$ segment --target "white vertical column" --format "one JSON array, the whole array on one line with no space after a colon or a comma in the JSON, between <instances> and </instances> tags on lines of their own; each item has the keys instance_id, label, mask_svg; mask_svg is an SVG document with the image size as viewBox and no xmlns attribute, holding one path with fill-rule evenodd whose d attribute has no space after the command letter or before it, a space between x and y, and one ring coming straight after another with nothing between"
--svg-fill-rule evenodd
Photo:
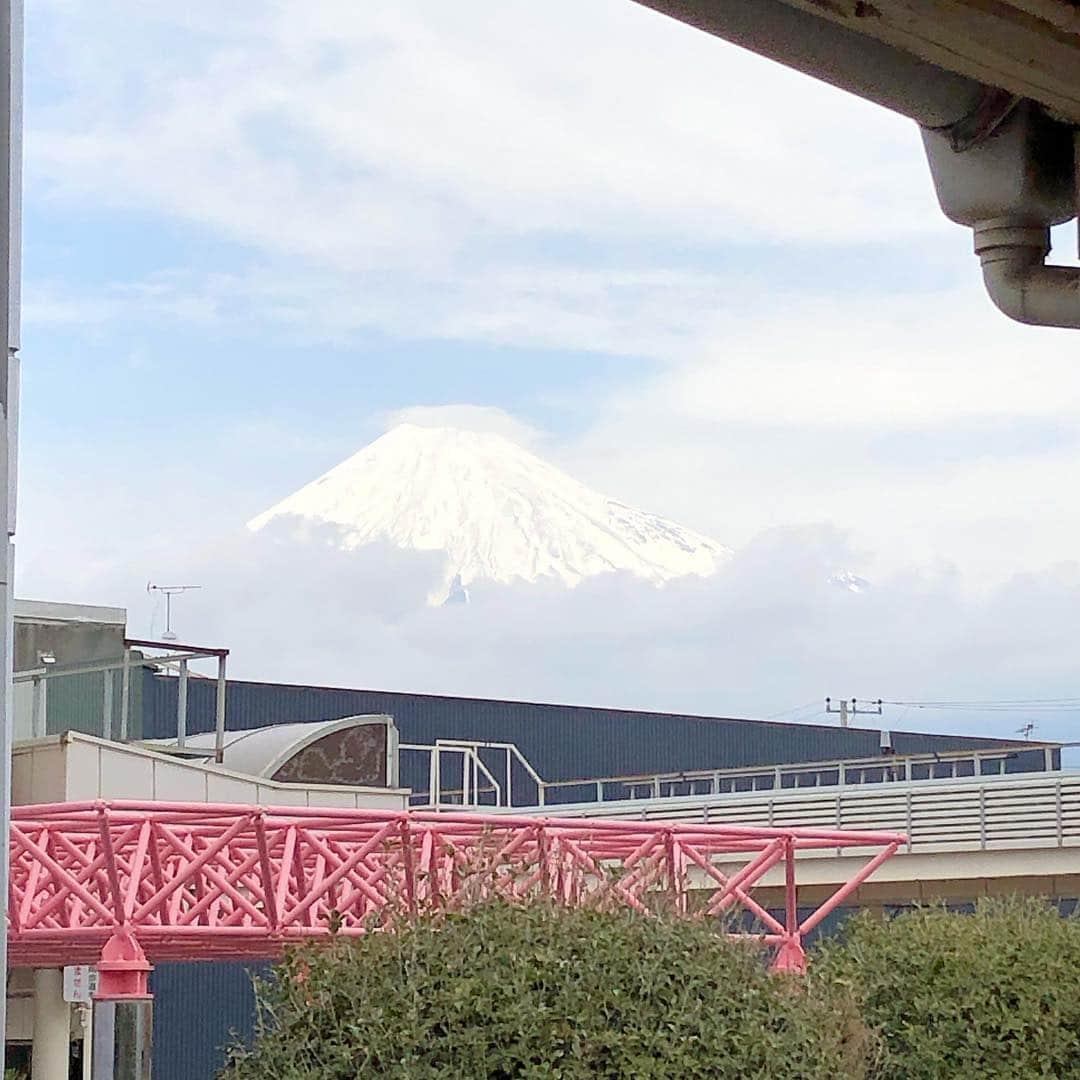
<instances>
[{"instance_id":1,"label":"white vertical column","mask_svg":"<svg viewBox=\"0 0 1080 1080\"><path fill-rule=\"evenodd\" d=\"M177 746L178 750L184 750L186 745L188 682L189 677L188 662L185 658L179 661L177 707Z\"/></svg>"},{"instance_id":2,"label":"white vertical column","mask_svg":"<svg viewBox=\"0 0 1080 1080\"><path fill-rule=\"evenodd\" d=\"M148 1000L95 1001L93 1008L92 1056L91 1072L92 1080L151 1080L152 1066L152 1039L153 1017L152 1001Z\"/></svg>"},{"instance_id":3,"label":"white vertical column","mask_svg":"<svg viewBox=\"0 0 1080 1080\"><path fill-rule=\"evenodd\" d=\"M114 1080L116 1059L115 1040L116 1002L110 1001L92 1003L91 1050L91 1072L92 1080Z\"/></svg>"},{"instance_id":4,"label":"white vertical column","mask_svg":"<svg viewBox=\"0 0 1080 1080\"><path fill-rule=\"evenodd\" d=\"M34 970L33 1044L31 1080L68 1080L70 1052L70 1008L63 996L63 973L61 969L48 968Z\"/></svg>"},{"instance_id":5,"label":"white vertical column","mask_svg":"<svg viewBox=\"0 0 1080 1080\"><path fill-rule=\"evenodd\" d=\"M43 676L35 675L32 681L32 714L31 731L33 739L44 737L46 730L46 709L44 697L46 684Z\"/></svg>"},{"instance_id":6,"label":"white vertical column","mask_svg":"<svg viewBox=\"0 0 1080 1080\"><path fill-rule=\"evenodd\" d=\"M82 1080L92 1080L93 1011L92 1004L88 1002L80 1006L80 1018L83 1036L82 1043Z\"/></svg>"},{"instance_id":7,"label":"white vertical column","mask_svg":"<svg viewBox=\"0 0 1080 1080\"><path fill-rule=\"evenodd\" d=\"M0 456L0 573L4 577L0 585L0 972L6 986L7 950L8 856L9 852L12 730L13 724L13 587L15 515L16 502L20 324L23 16L21 0L0 0ZM0 1031L6 1035L7 992L0 993Z\"/></svg>"},{"instance_id":8,"label":"white vertical column","mask_svg":"<svg viewBox=\"0 0 1080 1080\"><path fill-rule=\"evenodd\" d=\"M115 672L111 669L106 669L103 673L103 713L102 736L107 739L111 739L113 730L114 698L114 678Z\"/></svg>"},{"instance_id":9,"label":"white vertical column","mask_svg":"<svg viewBox=\"0 0 1080 1080\"><path fill-rule=\"evenodd\" d=\"M215 762L219 765L223 764L226 723L227 679L227 653L221 653L218 658L218 672L216 690L215 728Z\"/></svg>"},{"instance_id":10,"label":"white vertical column","mask_svg":"<svg viewBox=\"0 0 1080 1080\"><path fill-rule=\"evenodd\" d=\"M127 743L129 732L130 694L131 690L131 649L125 644L124 649L122 668L120 720L119 725L119 740ZM111 730L107 737L112 738Z\"/></svg>"}]
</instances>

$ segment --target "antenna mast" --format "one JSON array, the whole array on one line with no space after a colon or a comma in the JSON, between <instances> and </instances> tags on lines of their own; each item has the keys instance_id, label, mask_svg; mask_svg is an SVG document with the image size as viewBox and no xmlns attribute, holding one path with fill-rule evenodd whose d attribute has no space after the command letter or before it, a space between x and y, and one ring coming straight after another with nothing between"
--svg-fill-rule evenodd
<instances>
[{"instance_id":1,"label":"antenna mast","mask_svg":"<svg viewBox=\"0 0 1080 1080\"><path fill-rule=\"evenodd\" d=\"M164 595L166 600L166 629L162 636L162 641L174 641L178 638L171 626L171 602L173 596L189 591L201 589L201 585L172 585L164 586L147 583L147 593L158 592Z\"/></svg>"}]
</instances>

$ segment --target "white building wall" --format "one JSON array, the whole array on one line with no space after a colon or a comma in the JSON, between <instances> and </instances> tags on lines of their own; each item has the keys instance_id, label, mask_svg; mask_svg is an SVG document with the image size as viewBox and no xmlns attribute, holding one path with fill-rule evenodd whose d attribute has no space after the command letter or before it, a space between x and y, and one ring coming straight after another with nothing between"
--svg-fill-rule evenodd
<instances>
[{"instance_id":1,"label":"white building wall","mask_svg":"<svg viewBox=\"0 0 1080 1080\"><path fill-rule=\"evenodd\" d=\"M248 776L206 764L187 762L139 747L118 744L87 735L72 732L17 744L13 756L12 796L14 805L55 802L81 802L99 799L180 802L216 802L246 805L335 807L394 810L408 809L408 791L398 788L352 787L288 784Z\"/></svg>"}]
</instances>

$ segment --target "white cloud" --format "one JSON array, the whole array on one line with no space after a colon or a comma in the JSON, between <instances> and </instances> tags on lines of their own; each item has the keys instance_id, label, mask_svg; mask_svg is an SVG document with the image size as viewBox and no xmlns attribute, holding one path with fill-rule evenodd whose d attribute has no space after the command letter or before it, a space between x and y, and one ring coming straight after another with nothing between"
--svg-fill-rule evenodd
<instances>
[{"instance_id":1,"label":"white cloud","mask_svg":"<svg viewBox=\"0 0 1080 1080\"><path fill-rule=\"evenodd\" d=\"M150 324L165 332L175 324L257 338L271 330L282 339L300 344L349 344L369 330L400 339L418 338L659 358L684 355L698 348L717 319L718 297L732 297L732 284L720 274L660 271L643 266L613 270L579 270L517 264L499 267L481 266L438 277L417 273L404 280L375 273L313 271L299 276L288 268L263 266L242 274L157 274L145 281L103 284L92 292L51 281L29 281L24 321L36 327Z\"/></svg>"},{"instance_id":2,"label":"white cloud","mask_svg":"<svg viewBox=\"0 0 1080 1080\"><path fill-rule=\"evenodd\" d=\"M927 263L928 278L976 277L962 235L939 215L912 124L624 0L442 4L316 0L300 8L283 0L243 0L222 13L171 4L104 0L92 10L53 0L43 8L35 57L51 76L50 93L31 109L28 166L38 197L70 208L158 214L249 249L210 267L165 268L142 282L103 284L94 298L47 280L28 285L28 323L141 320L280 332L293 341L343 343L370 329L399 338L449 339L672 359L723 351L728 365L668 387L680 416L694 420L694 400L739 416L766 399L778 420L837 420L856 382L872 415L919 410L942 394L925 395L956 314L946 307L902 378L875 365L882 340L925 318L925 282L904 305L879 306L899 246ZM828 262L849 246L867 250L880 249L880 286L837 304ZM821 277L776 283L793 243L814 251ZM968 387L1011 398L1032 388L988 368ZM789 351L785 368L757 362L761 349ZM978 315L997 331L1000 320L985 310Z\"/></svg>"},{"instance_id":3,"label":"white cloud","mask_svg":"<svg viewBox=\"0 0 1080 1080\"><path fill-rule=\"evenodd\" d=\"M1074 436L1080 405L1080 372L1070 332L1039 331L1011 324L991 310L973 280L968 289L920 297L824 300L812 306L793 299L766 317L758 307L741 320L730 319L693 358L658 367L654 375L619 389L597 406L595 422L578 442L561 447L562 464L594 486L692 525L738 548L764 529L807 521L830 521L851 529L875 571L952 561L980 586L1073 557L1080 548L1080 510L1069 494L1080 482L1080 441Z\"/></svg>"},{"instance_id":4,"label":"white cloud","mask_svg":"<svg viewBox=\"0 0 1080 1080\"><path fill-rule=\"evenodd\" d=\"M697 712L716 715L763 715L834 695L898 700L1070 697L1079 639L1071 613L1080 599L1080 569L1075 564L1012 580L983 598L967 597L956 574L909 573L879 581L870 592L857 596L826 583L828 573L854 556L846 539L837 530L806 528L765 533L711 580L687 579L659 589L614 574L592 579L575 589L540 586L475 588L471 604L432 609L423 604L427 580L438 572L438 559L376 546L347 554L245 537L177 565L177 572L204 585L200 592L187 594L173 615L183 636L232 646L231 670L239 677ZM908 713L903 724L893 709L883 723L895 727L1012 732L1024 716ZM1038 714L1040 736L1064 736L1071 715ZM133 625L142 630L147 598L133 593Z\"/></svg>"},{"instance_id":5,"label":"white cloud","mask_svg":"<svg viewBox=\"0 0 1080 1080\"><path fill-rule=\"evenodd\" d=\"M503 409L497 407L468 404L435 406L416 406L392 412L385 419L383 425L386 431L400 424L412 424L422 427L448 427L499 434L521 446L532 447L542 438L542 434L532 426L521 421Z\"/></svg>"},{"instance_id":6,"label":"white cloud","mask_svg":"<svg viewBox=\"0 0 1080 1080\"><path fill-rule=\"evenodd\" d=\"M150 209L205 226L262 250L303 256L325 265L355 269L451 265L461 245L546 232L695 243L812 238L828 244L922 231L937 226L917 139L908 123L623 0L547 4L414 2L317 0L300 8L283 0L244 3L218 22L176 5L139 5L106 0L92 12L54 3L47 12L50 61L70 92L34 108L28 158L32 177L65 203Z\"/></svg>"},{"instance_id":7,"label":"white cloud","mask_svg":"<svg viewBox=\"0 0 1080 1080\"><path fill-rule=\"evenodd\" d=\"M964 289L900 296L789 298L771 314L758 305L747 319L729 316L697 356L675 376L665 373L646 392L652 410L700 425L725 423L793 424L839 428L953 421L989 416L1070 416L1080 410L1080 367L1076 362L1074 333L1033 329L1006 320L991 309L974 279Z\"/></svg>"}]
</instances>

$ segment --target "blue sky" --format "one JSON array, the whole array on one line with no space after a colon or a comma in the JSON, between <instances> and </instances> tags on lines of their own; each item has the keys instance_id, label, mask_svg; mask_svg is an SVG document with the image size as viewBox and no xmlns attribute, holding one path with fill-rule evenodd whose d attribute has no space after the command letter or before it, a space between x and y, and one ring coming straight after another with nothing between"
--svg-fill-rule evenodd
<instances>
[{"instance_id":1,"label":"blue sky","mask_svg":"<svg viewBox=\"0 0 1080 1080\"><path fill-rule=\"evenodd\" d=\"M28 5L23 440L19 590L60 599L137 604L146 580L178 574L187 552L235 533L246 519L377 435L401 409L467 405L488 408L490 423L518 423L537 448L589 483L745 548L773 530L824 528L874 580L951 581L956 605L988 603L1019 576L1065 574L1079 543L1076 337L1008 325L982 295L968 237L938 214L916 131L906 122L622 0L465 0L451 8L438 0L241 0L227 5L38 0ZM745 707L791 704L752 690Z\"/></svg>"}]
</instances>

